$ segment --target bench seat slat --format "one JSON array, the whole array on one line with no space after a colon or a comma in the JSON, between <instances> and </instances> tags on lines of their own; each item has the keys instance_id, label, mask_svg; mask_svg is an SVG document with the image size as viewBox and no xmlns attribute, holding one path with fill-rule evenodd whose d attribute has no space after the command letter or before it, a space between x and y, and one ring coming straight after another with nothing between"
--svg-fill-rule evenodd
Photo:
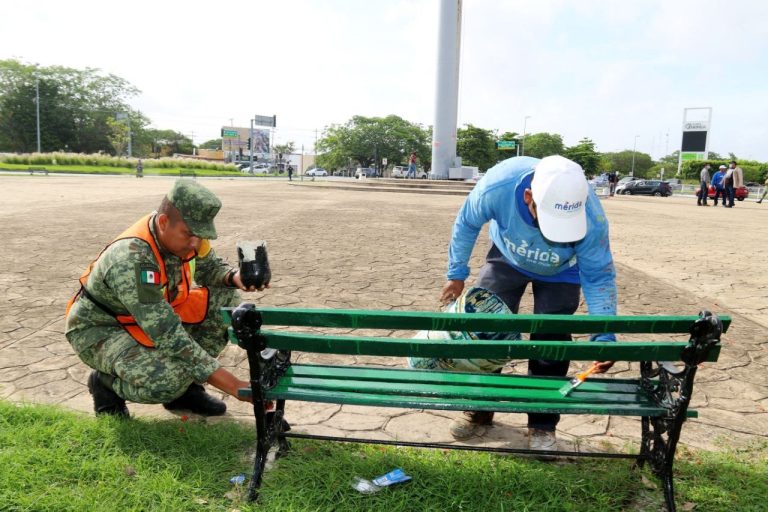
<instances>
[{"instance_id":1,"label":"bench seat slat","mask_svg":"<svg viewBox=\"0 0 768 512\"><path fill-rule=\"evenodd\" d=\"M411 369L374 367L299 364L291 366L286 376L325 379L345 379L361 381L381 381L418 383L438 385L457 382L478 387L491 386L503 387L512 386L519 388L551 390L559 390L567 379L562 377L530 377L526 375L507 375ZM623 379L610 379L590 378L578 388L584 391L636 394L638 389L637 380Z\"/></svg>"},{"instance_id":2,"label":"bench seat slat","mask_svg":"<svg viewBox=\"0 0 768 512\"><path fill-rule=\"evenodd\" d=\"M301 377L284 378L275 389L276 394L282 390L297 388L345 392L356 392L391 395L480 400L485 399L508 401L536 402L541 401L569 403L575 400L596 404L636 404L640 406L651 406L655 405L642 393L633 394L623 393L597 392L578 388L565 398L556 390L521 388L515 386L499 387L486 386L482 387L459 384L424 384L420 383L384 381L362 381L331 379L317 379ZM561 386L566 382L561 380Z\"/></svg>"},{"instance_id":3,"label":"bench seat slat","mask_svg":"<svg viewBox=\"0 0 768 512\"><path fill-rule=\"evenodd\" d=\"M361 368L364 379L329 378L342 367L306 365L295 365L283 376L276 387L266 392L266 398L374 406L451 410L493 410L505 412L550 412L584 414L612 414L628 416L651 416L664 414L664 409L653 404L637 386L618 379L590 379L565 398L557 392L567 379L558 377L537 379L551 385L544 389L526 387L530 379L524 376L487 374L469 374L453 372ZM424 376L431 373L438 377L466 377L463 383L420 383L409 377ZM250 389L241 389L240 395L250 396ZM697 411L689 410L687 417L697 417ZM400 382L392 377L399 372L402 376ZM380 379L373 378L378 372ZM506 385L496 384L502 380Z\"/></svg>"},{"instance_id":4,"label":"bench seat slat","mask_svg":"<svg viewBox=\"0 0 768 512\"><path fill-rule=\"evenodd\" d=\"M295 308L258 308L264 325L409 330L504 332L526 332L569 333L586 334L607 332L622 333L688 333L691 325L698 317L694 316L617 316L583 315L505 315L482 313L449 313L361 310L307 309ZM227 324L231 324L231 311L235 308L223 308L222 313ZM732 322L729 316L720 316L724 333Z\"/></svg>"},{"instance_id":5,"label":"bench seat slat","mask_svg":"<svg viewBox=\"0 0 768 512\"><path fill-rule=\"evenodd\" d=\"M289 387L268 391L265 398L273 400L281 399L313 402L371 406L420 409L464 411L473 411L482 410L515 413L550 413L637 416L657 416L665 414L665 410L659 407L622 404L593 404L581 402L566 403L560 402L513 402L423 397L403 396L383 394L344 392ZM240 396L248 396L251 389L241 389ZM696 412L689 409L687 417L696 417Z\"/></svg>"},{"instance_id":6,"label":"bench seat slat","mask_svg":"<svg viewBox=\"0 0 768 512\"><path fill-rule=\"evenodd\" d=\"M347 336L267 331L260 331L270 348L318 353L404 357L419 357L516 359L581 360L662 361L679 361L683 349L687 346L687 342L665 341L644 342L640 341L603 342L555 341L516 341L512 342L479 340L469 342L463 341ZM717 361L720 348L719 344L710 351L707 361L712 362Z\"/></svg>"}]
</instances>

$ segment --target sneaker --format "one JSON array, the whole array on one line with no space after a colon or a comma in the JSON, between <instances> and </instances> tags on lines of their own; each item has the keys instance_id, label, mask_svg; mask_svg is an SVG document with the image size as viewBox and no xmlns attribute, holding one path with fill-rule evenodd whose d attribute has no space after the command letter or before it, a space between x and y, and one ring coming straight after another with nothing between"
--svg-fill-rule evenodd
<instances>
[{"instance_id":1,"label":"sneaker","mask_svg":"<svg viewBox=\"0 0 768 512\"><path fill-rule=\"evenodd\" d=\"M539 451L550 451L557 450L557 443L555 431L549 431L533 428L529 428L528 433L529 449ZM541 460L551 460L555 458L550 455L539 455L535 457Z\"/></svg>"},{"instance_id":2,"label":"sneaker","mask_svg":"<svg viewBox=\"0 0 768 512\"><path fill-rule=\"evenodd\" d=\"M115 393L111 386L115 378L110 375L94 370L90 375L87 382L88 389L94 400L94 410L97 416L102 415L111 415L123 418L129 418L130 416L125 400Z\"/></svg>"},{"instance_id":3,"label":"sneaker","mask_svg":"<svg viewBox=\"0 0 768 512\"><path fill-rule=\"evenodd\" d=\"M163 404L164 408L168 410L188 410L193 413L208 416L219 416L225 414L226 410L226 405L223 401L218 399L207 393L202 385L196 383L192 383L182 396L168 403Z\"/></svg>"},{"instance_id":4,"label":"sneaker","mask_svg":"<svg viewBox=\"0 0 768 512\"><path fill-rule=\"evenodd\" d=\"M493 420L494 412L480 411L465 411L457 418L452 421L449 428L451 435L458 440L463 440L477 435L481 435L485 432L481 427L491 425Z\"/></svg>"}]
</instances>

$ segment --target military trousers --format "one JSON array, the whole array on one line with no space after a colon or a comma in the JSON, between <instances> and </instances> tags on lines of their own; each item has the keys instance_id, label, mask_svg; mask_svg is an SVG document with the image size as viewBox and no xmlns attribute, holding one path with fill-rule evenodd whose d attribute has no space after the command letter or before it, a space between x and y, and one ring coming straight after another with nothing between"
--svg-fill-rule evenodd
<instances>
[{"instance_id":1,"label":"military trousers","mask_svg":"<svg viewBox=\"0 0 768 512\"><path fill-rule=\"evenodd\" d=\"M113 388L117 394L128 401L152 404L169 402L182 395L194 380L187 362L168 357L156 349L142 346L121 327L94 327L88 330L88 336L94 337L94 330L103 330L97 335L101 341L78 351L78 355L88 366L114 377ZM199 324L191 325L183 324L184 329L196 343L212 357L217 358L227 344L226 326L219 312L221 307L236 306L239 301L239 294L235 288L211 287L209 291L208 315L204 321Z\"/></svg>"}]
</instances>

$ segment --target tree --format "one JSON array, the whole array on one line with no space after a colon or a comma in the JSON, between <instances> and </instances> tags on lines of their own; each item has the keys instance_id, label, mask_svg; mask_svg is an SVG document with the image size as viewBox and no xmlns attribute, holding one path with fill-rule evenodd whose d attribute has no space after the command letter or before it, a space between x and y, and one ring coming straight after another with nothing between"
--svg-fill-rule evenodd
<instances>
[{"instance_id":1,"label":"tree","mask_svg":"<svg viewBox=\"0 0 768 512\"><path fill-rule=\"evenodd\" d=\"M562 136L558 134L552 134L543 132L525 136L523 143L522 150L526 156L530 156L538 158L554 155L562 155L564 152L564 146Z\"/></svg>"},{"instance_id":2,"label":"tree","mask_svg":"<svg viewBox=\"0 0 768 512\"><path fill-rule=\"evenodd\" d=\"M629 150L625 150L620 152L606 153L602 155L601 169L606 171L610 170L614 170L625 176L629 176L632 170L632 160L634 154L634 176L645 178L649 177L648 172L654 163L651 156L645 153Z\"/></svg>"},{"instance_id":3,"label":"tree","mask_svg":"<svg viewBox=\"0 0 768 512\"><path fill-rule=\"evenodd\" d=\"M600 162L600 154L596 151L594 142L587 138L582 138L577 145L567 148L564 152L564 156L578 163L587 174L594 174L598 171Z\"/></svg>"},{"instance_id":4,"label":"tree","mask_svg":"<svg viewBox=\"0 0 768 512\"><path fill-rule=\"evenodd\" d=\"M219 150L222 148L222 138L212 139L202 143L198 147L202 149Z\"/></svg>"},{"instance_id":5,"label":"tree","mask_svg":"<svg viewBox=\"0 0 768 512\"><path fill-rule=\"evenodd\" d=\"M98 69L88 68L81 70L59 66L42 67L36 64L26 64L14 59L0 61L0 147L17 151L30 152L36 150L36 114L35 110L36 82L40 93L40 104L41 150L46 151L65 149L78 152L92 153L111 149L107 119L113 118L117 112L131 112L128 100L140 92L125 80L114 75L101 73ZM141 130L143 117L134 112L131 116L132 130Z\"/></svg>"},{"instance_id":6,"label":"tree","mask_svg":"<svg viewBox=\"0 0 768 512\"><path fill-rule=\"evenodd\" d=\"M497 161L497 152L495 143L496 139L495 133L489 130L476 127L470 124L466 124L464 128L459 128L457 132L457 155L461 157L463 165L477 166L482 172L493 166Z\"/></svg>"},{"instance_id":7,"label":"tree","mask_svg":"<svg viewBox=\"0 0 768 512\"><path fill-rule=\"evenodd\" d=\"M420 125L411 123L394 114L383 118L375 117L353 116L345 125L333 125L325 129L322 137L317 141L318 165L329 168L341 168L356 164L364 167L379 166L384 158L391 164L405 163L412 150L416 151L419 161L427 168L431 159L430 144L430 132Z\"/></svg>"},{"instance_id":8,"label":"tree","mask_svg":"<svg viewBox=\"0 0 768 512\"><path fill-rule=\"evenodd\" d=\"M273 145L273 154L282 154L284 159L288 155L294 152L295 148L295 144L292 140L284 144L277 144Z\"/></svg>"},{"instance_id":9,"label":"tree","mask_svg":"<svg viewBox=\"0 0 768 512\"><path fill-rule=\"evenodd\" d=\"M107 118L106 122L108 127L108 139L114 151L114 154L119 157L125 155L128 145L130 133L128 126L125 122Z\"/></svg>"},{"instance_id":10,"label":"tree","mask_svg":"<svg viewBox=\"0 0 768 512\"><path fill-rule=\"evenodd\" d=\"M677 167L679 160L679 155L680 151L677 150L672 153L661 158L658 162L660 164L664 164L668 169L672 166Z\"/></svg>"},{"instance_id":11,"label":"tree","mask_svg":"<svg viewBox=\"0 0 768 512\"><path fill-rule=\"evenodd\" d=\"M194 148L193 141L185 135L177 131L165 129L145 129L141 134L139 138L141 148L141 152L134 152L138 155L156 157L171 156L175 154L191 154Z\"/></svg>"}]
</instances>

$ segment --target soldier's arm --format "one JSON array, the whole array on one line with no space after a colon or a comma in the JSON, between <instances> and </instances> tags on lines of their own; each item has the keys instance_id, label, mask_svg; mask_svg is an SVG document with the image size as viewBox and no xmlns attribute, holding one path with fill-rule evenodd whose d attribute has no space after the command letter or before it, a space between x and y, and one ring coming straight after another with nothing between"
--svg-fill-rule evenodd
<instances>
[{"instance_id":1,"label":"soldier's arm","mask_svg":"<svg viewBox=\"0 0 768 512\"><path fill-rule=\"evenodd\" d=\"M117 299L127 313L134 317L137 323L153 342L157 350L167 356L177 360L188 366L188 370L198 384L205 382L220 366L219 362L195 342L182 327L181 320L164 298L163 286L156 282L155 276L159 276L159 267L148 246L140 240L132 240L127 248L111 256L112 260L104 278L105 283L114 293Z\"/></svg>"},{"instance_id":2,"label":"soldier's arm","mask_svg":"<svg viewBox=\"0 0 768 512\"><path fill-rule=\"evenodd\" d=\"M230 271L234 269L222 259L218 257L207 239L203 241L196 260L195 281L199 286L222 286L226 285L225 278Z\"/></svg>"}]
</instances>

